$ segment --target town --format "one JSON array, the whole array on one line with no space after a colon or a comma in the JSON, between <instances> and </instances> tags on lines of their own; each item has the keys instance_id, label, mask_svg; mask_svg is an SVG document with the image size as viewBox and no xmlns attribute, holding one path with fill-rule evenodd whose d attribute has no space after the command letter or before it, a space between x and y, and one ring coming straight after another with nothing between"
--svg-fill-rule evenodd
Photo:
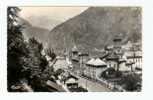
<instances>
[{"instance_id":1,"label":"town","mask_svg":"<svg viewBox=\"0 0 153 100\"><path fill-rule=\"evenodd\" d=\"M123 45L121 43L122 39L119 37L115 37L113 41L114 41L114 45L108 46L107 46L102 50L95 56L90 55L89 52L86 52L79 50L75 45L70 52L66 52L61 56L57 56L55 60L51 62L49 56L46 55L46 57L50 63L50 65L54 67L55 71L60 71L59 75L58 76L58 83L64 87L65 87L66 91L81 91L79 92L86 91L140 91L141 89L142 66L142 55L141 44L139 43L131 43L130 40L127 44Z\"/></svg>"},{"instance_id":2,"label":"town","mask_svg":"<svg viewBox=\"0 0 153 100\"><path fill-rule=\"evenodd\" d=\"M108 7L81 7L76 9L80 9L77 16L73 16L73 18L65 20L65 22L55 27L50 31L49 30L34 26L24 19L18 16L18 15L21 10L17 7L7 7L8 14L7 35L8 33L7 42L7 64L7 86L9 92L141 92L142 84L142 69L143 58L141 35L141 23L139 22L141 18L140 14L142 9L138 7L133 8L127 7L118 7L114 8ZM46 18L47 16L51 17L48 13L48 8L52 12L52 7L47 8L39 7L36 9L46 9L47 13ZM68 18L71 13L72 8L63 7L68 10ZM23 12L27 9L26 7L23 7ZM53 8L59 10L59 7ZM29 11L34 8L29 8L28 12ZM51 24L48 22L47 26ZM81 12L83 8L85 10ZM91 16L88 18L85 16Z\"/></svg>"}]
</instances>

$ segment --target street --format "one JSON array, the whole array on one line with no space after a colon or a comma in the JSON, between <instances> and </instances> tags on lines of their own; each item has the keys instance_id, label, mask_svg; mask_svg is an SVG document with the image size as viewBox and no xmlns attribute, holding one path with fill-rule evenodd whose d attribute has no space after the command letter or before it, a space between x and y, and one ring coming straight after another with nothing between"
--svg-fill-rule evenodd
<instances>
[{"instance_id":1,"label":"street","mask_svg":"<svg viewBox=\"0 0 153 100\"><path fill-rule=\"evenodd\" d=\"M86 89L90 92L111 92L111 90L103 85L97 82L95 82L89 79L82 77L81 77L77 75L78 79L79 78L78 82L79 86L81 86ZM58 60L58 62L62 62L62 65L60 65L60 69L61 68L64 68L66 71L65 67L62 66L66 65L68 65L65 63L68 63L64 60ZM68 71L72 74L74 75L70 70L66 70ZM57 64L55 65L59 65L59 64Z\"/></svg>"},{"instance_id":2,"label":"street","mask_svg":"<svg viewBox=\"0 0 153 100\"><path fill-rule=\"evenodd\" d=\"M79 78L79 82L78 82L80 86L83 86L81 87L85 88L90 92L110 92L112 91L108 88L97 82L92 81L86 78L80 77Z\"/></svg>"}]
</instances>

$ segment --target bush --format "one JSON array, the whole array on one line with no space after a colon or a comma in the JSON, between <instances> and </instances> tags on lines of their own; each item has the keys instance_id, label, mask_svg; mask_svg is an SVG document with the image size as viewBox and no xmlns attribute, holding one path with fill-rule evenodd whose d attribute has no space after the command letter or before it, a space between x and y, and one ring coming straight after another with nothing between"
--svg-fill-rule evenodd
<instances>
[{"instance_id":1,"label":"bush","mask_svg":"<svg viewBox=\"0 0 153 100\"><path fill-rule=\"evenodd\" d=\"M106 79L113 78L117 78L122 76L122 72L118 71L117 71L113 68L108 68L108 69L103 72L102 71L101 77L105 78Z\"/></svg>"},{"instance_id":2,"label":"bush","mask_svg":"<svg viewBox=\"0 0 153 100\"><path fill-rule=\"evenodd\" d=\"M140 76L139 76L135 74L131 74L127 75L123 77L122 78L120 84L123 85L126 90L131 91L135 91L141 88L141 80Z\"/></svg>"}]
</instances>

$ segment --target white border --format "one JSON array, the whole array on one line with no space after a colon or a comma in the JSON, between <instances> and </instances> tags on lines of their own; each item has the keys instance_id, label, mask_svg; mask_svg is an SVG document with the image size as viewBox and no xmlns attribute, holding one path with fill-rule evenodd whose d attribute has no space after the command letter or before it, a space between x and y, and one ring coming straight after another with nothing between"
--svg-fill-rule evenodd
<instances>
[{"instance_id":1,"label":"white border","mask_svg":"<svg viewBox=\"0 0 153 100\"><path fill-rule=\"evenodd\" d=\"M153 40L153 10L152 12L153 6L151 0L147 2L147 0L146 1L142 0L114 0L83 0L85 1L79 0L75 0L77 1L71 0L62 0L64 1L50 0L12 0L8 1L4 0L0 3L0 63L0 96L5 98L10 99L16 100L18 98L23 99L23 100L28 98L31 99L35 98L40 99L58 99L69 99L67 100L74 99L109 99L119 99L117 100L126 99L144 99L148 97L150 99L152 98L153 82L152 76L153 72L152 59L153 44L152 46ZM143 87L142 92L136 93L126 93L128 92L120 93L121 92L117 93L110 92L112 93L105 92L101 92L97 93L98 92L78 93L8 93L7 90L7 81L6 77L7 73L7 65L6 58L7 60L6 53L7 48L6 43L7 38L6 29L6 10L7 6L141 6L143 10L142 17L143 15L142 21L143 25L142 23L143 47Z\"/></svg>"}]
</instances>

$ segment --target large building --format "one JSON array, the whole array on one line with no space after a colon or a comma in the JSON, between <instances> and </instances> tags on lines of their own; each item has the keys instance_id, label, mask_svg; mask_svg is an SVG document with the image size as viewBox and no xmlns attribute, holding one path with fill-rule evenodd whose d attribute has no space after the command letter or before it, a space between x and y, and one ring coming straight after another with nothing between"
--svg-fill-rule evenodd
<instances>
[{"instance_id":1,"label":"large building","mask_svg":"<svg viewBox=\"0 0 153 100\"><path fill-rule=\"evenodd\" d=\"M75 45L72 49L70 58L73 66L72 70L74 70L72 71L79 75L82 75L83 71L85 67L85 62L87 62L87 61L89 57L88 58L89 54L88 53L83 51L79 51L77 47Z\"/></svg>"},{"instance_id":2,"label":"large building","mask_svg":"<svg viewBox=\"0 0 153 100\"><path fill-rule=\"evenodd\" d=\"M95 79L99 77L103 71L107 69L107 64L105 62L98 58L93 58L89 60L86 64L86 65L83 75L84 75L91 78Z\"/></svg>"},{"instance_id":3,"label":"large building","mask_svg":"<svg viewBox=\"0 0 153 100\"><path fill-rule=\"evenodd\" d=\"M107 66L109 67L113 67L115 70L120 71L129 71L129 69L126 65L126 57L124 55L124 50L122 48L122 39L120 35L119 36L115 36L114 40L113 38L114 45L110 47L108 46L106 50L108 54L108 56L106 56L105 61L107 62Z\"/></svg>"},{"instance_id":4,"label":"large building","mask_svg":"<svg viewBox=\"0 0 153 100\"><path fill-rule=\"evenodd\" d=\"M140 70L142 70L142 48L141 43L137 42L139 43L134 43L128 42L128 46L127 43L126 45L122 47L125 51L124 55L126 56L127 60L127 64L132 63L131 66L133 71ZM129 46L127 47L129 48L124 48L126 47Z\"/></svg>"},{"instance_id":5,"label":"large building","mask_svg":"<svg viewBox=\"0 0 153 100\"><path fill-rule=\"evenodd\" d=\"M105 51L109 51L106 53L108 53L106 57L105 56L105 60L107 63L108 67L112 67L116 69L116 70L125 71L135 71L139 70L140 72L142 69L142 54L141 45L138 43L131 43L130 41L126 44L125 45L121 45L121 39L117 39L119 38L115 39L114 38L114 42L115 42L113 47L105 49L107 50Z\"/></svg>"}]
</instances>

